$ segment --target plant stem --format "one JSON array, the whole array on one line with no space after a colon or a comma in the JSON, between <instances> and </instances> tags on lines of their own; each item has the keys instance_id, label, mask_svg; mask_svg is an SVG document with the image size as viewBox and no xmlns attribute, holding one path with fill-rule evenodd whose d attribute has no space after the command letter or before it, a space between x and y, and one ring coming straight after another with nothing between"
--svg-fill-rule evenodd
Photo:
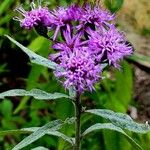
<instances>
[{"instance_id":1,"label":"plant stem","mask_svg":"<svg viewBox=\"0 0 150 150\"><path fill-rule=\"evenodd\" d=\"M77 93L75 101L75 117L76 115L75 128L76 133L75 136L75 143L74 150L80 150L80 144L81 136L81 132L80 121L82 108L81 104L80 95L81 94Z\"/></svg>"}]
</instances>

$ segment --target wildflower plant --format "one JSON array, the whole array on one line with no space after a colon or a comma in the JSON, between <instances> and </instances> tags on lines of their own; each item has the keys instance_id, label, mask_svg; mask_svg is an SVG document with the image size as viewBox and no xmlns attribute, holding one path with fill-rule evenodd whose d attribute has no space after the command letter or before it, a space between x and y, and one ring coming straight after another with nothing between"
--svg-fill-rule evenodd
<instances>
[{"instance_id":1,"label":"wildflower plant","mask_svg":"<svg viewBox=\"0 0 150 150\"><path fill-rule=\"evenodd\" d=\"M106 10L104 10L98 6L95 6L89 3L79 6L77 3L67 7L58 7L54 10L50 10L46 7L42 7L40 0L37 7L32 1L31 6L31 10L27 11L20 7L16 8L17 12L21 13L22 17L15 17L14 19L20 22L20 26L28 30L35 28L39 34L52 41L52 47L55 51L55 53L49 55L48 59L38 55L16 41L9 36L7 36L11 41L22 49L29 57L32 62L52 69L57 80L62 83L65 89L69 91L69 94L55 93L50 93L37 89L32 89L30 92L22 89L16 89L7 91L0 94L1 100L7 96L33 96L35 99L46 100L62 98L67 98L73 103L75 111L75 116L71 118L67 118L64 122L60 119L52 121L41 127L27 128L16 130L16 132L24 133L33 132L13 148L13 150L19 150L37 140L46 134L60 137L69 143L70 143L74 150L80 150L83 137L96 130L105 129L113 130L121 133L138 149L142 149L142 147L123 131L127 130L139 133L146 133L150 131L150 126L147 124L141 124L134 122L127 114L118 113L105 109L96 109L86 110L81 104L81 96L86 90L91 92L95 90L94 85L103 79L102 74L105 66L112 66L118 69L121 69L119 63L123 58L132 54L134 49L127 43L124 33L121 32L116 28L114 23L115 15ZM96 123L84 131L81 131L81 115L85 113L96 115L108 119L111 123ZM75 122L75 137L69 137L59 131L64 124L71 124ZM47 34L50 32L54 33L52 37ZM13 133L15 130L7 132Z\"/></svg>"}]
</instances>

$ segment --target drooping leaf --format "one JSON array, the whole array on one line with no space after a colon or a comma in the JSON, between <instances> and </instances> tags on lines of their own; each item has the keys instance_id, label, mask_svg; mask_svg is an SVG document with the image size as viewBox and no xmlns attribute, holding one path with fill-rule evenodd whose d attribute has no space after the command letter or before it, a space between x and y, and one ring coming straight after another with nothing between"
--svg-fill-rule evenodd
<instances>
[{"instance_id":1,"label":"drooping leaf","mask_svg":"<svg viewBox=\"0 0 150 150\"><path fill-rule=\"evenodd\" d=\"M25 134L29 134L34 132L38 130L40 127L33 127L29 128L26 128L13 130L1 131L0 132L0 136L2 136L10 134L14 135ZM52 131L47 131L46 133L47 135L51 135L62 138L64 140L68 142L72 145L74 144L74 138L69 137L62 133L58 131L54 131L50 132Z\"/></svg>"},{"instance_id":2,"label":"drooping leaf","mask_svg":"<svg viewBox=\"0 0 150 150\"><path fill-rule=\"evenodd\" d=\"M126 136L126 137L129 141L131 143L139 149L142 150L142 147L134 140L124 132L121 128L116 126L111 123L106 123L100 124L102 123L98 123L94 125L93 125L83 132L82 137L83 135L83 137L89 133L90 133L96 130L107 129L119 132L120 133L121 133Z\"/></svg>"},{"instance_id":3,"label":"drooping leaf","mask_svg":"<svg viewBox=\"0 0 150 150\"><path fill-rule=\"evenodd\" d=\"M11 96L32 96L36 99L46 100L53 99L64 98L68 98L70 97L65 94L59 93L52 93L54 94L48 93L47 92L37 89L33 89L29 91L28 91L21 89L13 89L15 90L11 90L1 93L0 94L0 99L4 99L5 97L9 96L13 97Z\"/></svg>"},{"instance_id":4,"label":"drooping leaf","mask_svg":"<svg viewBox=\"0 0 150 150\"><path fill-rule=\"evenodd\" d=\"M29 136L24 139L11 150L19 150L25 147L34 142L45 135L48 134L56 136L61 137L72 144L73 144L74 139L70 138L63 134L59 132L55 132L58 130L65 124L69 123L70 124L73 120L73 118L68 119L64 121L63 121L59 119L60 120L57 120L50 122L43 126L38 128L36 127L30 128L26 128L19 130L21 131L18 131L22 133L23 131L28 132L33 132L33 133L29 135ZM5 134L7 133L2 131L1 134ZM13 132L16 130L11 131Z\"/></svg>"},{"instance_id":5,"label":"drooping leaf","mask_svg":"<svg viewBox=\"0 0 150 150\"><path fill-rule=\"evenodd\" d=\"M125 114L121 113L116 113L110 110L104 109L91 109L93 110L89 110L85 111L102 117L108 119L115 125L123 129L126 129L134 132L141 133L145 133L150 132L150 126L146 123L147 124L142 124L134 122L132 118L129 116Z\"/></svg>"},{"instance_id":6,"label":"drooping leaf","mask_svg":"<svg viewBox=\"0 0 150 150\"><path fill-rule=\"evenodd\" d=\"M42 127L41 127L34 132L30 135L24 139L11 150L19 150L25 147L34 142L45 135L47 132L48 131L54 131L58 130L62 127L63 123L63 121L61 120L57 120L50 122L45 125Z\"/></svg>"},{"instance_id":7,"label":"drooping leaf","mask_svg":"<svg viewBox=\"0 0 150 150\"><path fill-rule=\"evenodd\" d=\"M14 39L7 35L6 36L7 38L19 47L20 47L22 51L26 53L29 57L31 61L32 62L36 64L37 64L47 67L51 69L55 69L54 70L57 68L58 70L58 68L63 69L59 67L56 63L49 60L35 53L22 45L18 42L14 40Z\"/></svg>"}]
</instances>

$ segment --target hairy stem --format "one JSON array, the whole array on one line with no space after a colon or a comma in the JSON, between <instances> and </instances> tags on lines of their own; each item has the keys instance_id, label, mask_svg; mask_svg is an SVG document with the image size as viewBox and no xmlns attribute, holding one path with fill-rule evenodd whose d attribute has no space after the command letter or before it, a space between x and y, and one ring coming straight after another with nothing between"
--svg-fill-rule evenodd
<instances>
[{"instance_id":1,"label":"hairy stem","mask_svg":"<svg viewBox=\"0 0 150 150\"><path fill-rule=\"evenodd\" d=\"M77 94L75 101L75 114L76 118L75 127L76 134L75 135L75 143L74 150L80 150L80 146L81 136L81 130L80 123L81 113L82 109L81 111L82 107L81 106L80 94Z\"/></svg>"}]
</instances>

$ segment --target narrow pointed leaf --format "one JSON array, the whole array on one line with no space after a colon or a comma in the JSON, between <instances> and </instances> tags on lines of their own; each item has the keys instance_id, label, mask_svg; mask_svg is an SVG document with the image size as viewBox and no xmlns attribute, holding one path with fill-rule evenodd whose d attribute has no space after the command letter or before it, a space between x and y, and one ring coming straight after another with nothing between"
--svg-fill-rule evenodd
<instances>
[{"instance_id":1,"label":"narrow pointed leaf","mask_svg":"<svg viewBox=\"0 0 150 150\"><path fill-rule=\"evenodd\" d=\"M7 38L19 47L20 47L22 51L26 53L29 57L32 63L38 64L49 68L52 69L54 69L54 71L57 67L57 70L59 66L54 62L51 61L35 53L22 45L18 42L12 38L10 36L6 35Z\"/></svg>"},{"instance_id":2,"label":"narrow pointed leaf","mask_svg":"<svg viewBox=\"0 0 150 150\"><path fill-rule=\"evenodd\" d=\"M91 110L87 110L86 112L94 114L110 120L113 124L123 129L127 129L127 130L139 133L145 133L150 132L150 126L146 123L147 124L142 124L134 122L132 118L129 116L125 114L121 113L116 113L110 110L104 109L95 109Z\"/></svg>"},{"instance_id":3,"label":"narrow pointed leaf","mask_svg":"<svg viewBox=\"0 0 150 150\"><path fill-rule=\"evenodd\" d=\"M45 125L44 126L39 128L34 132L30 135L24 139L11 150L19 150L25 147L34 142L45 135L46 135L47 132L50 131L48 132L53 132L60 129L62 127L63 123L64 122L60 120L57 120L50 122Z\"/></svg>"},{"instance_id":4,"label":"narrow pointed leaf","mask_svg":"<svg viewBox=\"0 0 150 150\"><path fill-rule=\"evenodd\" d=\"M29 134L34 132L38 130L39 130L40 127L32 127L30 128L26 128L13 130L1 131L0 132L0 136L3 136L11 134L14 135L25 134ZM74 138L69 137L62 133L58 131L54 131L50 132L52 131L47 131L46 133L47 135L51 135L62 138L62 139L66 141L72 145L74 144Z\"/></svg>"},{"instance_id":5,"label":"narrow pointed leaf","mask_svg":"<svg viewBox=\"0 0 150 150\"><path fill-rule=\"evenodd\" d=\"M134 140L124 132L121 128L116 126L111 123L106 123L100 124L102 123L98 123L94 125L93 125L86 130L84 132L82 135L83 137L89 133L90 133L96 130L106 129L116 131L124 135L125 135L125 136L128 140L129 142L135 146L136 146L137 149L142 150L142 147Z\"/></svg>"},{"instance_id":6,"label":"narrow pointed leaf","mask_svg":"<svg viewBox=\"0 0 150 150\"><path fill-rule=\"evenodd\" d=\"M3 99L8 96L8 97L11 96L9 97L16 96L32 96L36 99L45 100L53 99L64 98L69 98L69 96L65 94L59 93L52 93L54 94L48 93L47 92L37 89L33 89L29 91L28 91L21 89L13 89L15 90L11 90L1 93L0 94L0 99Z\"/></svg>"}]
</instances>

